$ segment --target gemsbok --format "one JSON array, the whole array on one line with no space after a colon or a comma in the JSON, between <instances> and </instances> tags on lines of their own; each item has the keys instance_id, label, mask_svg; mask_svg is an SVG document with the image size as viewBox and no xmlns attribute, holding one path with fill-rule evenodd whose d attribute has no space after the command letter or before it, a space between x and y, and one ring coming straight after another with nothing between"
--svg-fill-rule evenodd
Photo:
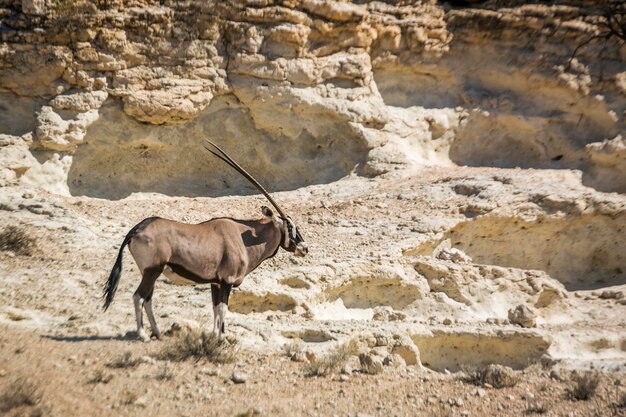
<instances>
[{"instance_id":1,"label":"gemsbok","mask_svg":"<svg viewBox=\"0 0 626 417\"><path fill-rule=\"evenodd\" d=\"M236 170L247 179L264 195L277 211L277 216L268 207L262 206L263 219L255 220L241 220L230 218L215 218L199 224L188 224L156 217L146 218L131 229L123 241L116 260L103 291L104 307L105 312L113 301L121 275L123 251L127 245L142 275L142 279L133 297L135 310L138 337L145 341L151 340L144 330L142 309L145 307L153 337L161 338L151 306L156 279L163 273L172 282L184 284L211 284L214 319L214 330L220 339L225 330L224 320L228 307L229 296L232 288L241 285L245 277L265 260L274 256L281 247L297 256L306 256L308 248L292 219L284 213L267 191L246 171L218 146L207 140L214 150L204 146L207 150Z\"/></svg>"}]
</instances>

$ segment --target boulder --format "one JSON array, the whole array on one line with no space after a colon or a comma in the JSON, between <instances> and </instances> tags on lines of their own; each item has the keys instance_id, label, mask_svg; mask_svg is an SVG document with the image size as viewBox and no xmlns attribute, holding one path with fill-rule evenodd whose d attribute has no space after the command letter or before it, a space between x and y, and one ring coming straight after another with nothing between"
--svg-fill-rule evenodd
<instances>
[{"instance_id":1,"label":"boulder","mask_svg":"<svg viewBox=\"0 0 626 417\"><path fill-rule=\"evenodd\" d=\"M511 322L526 328L536 327L536 315L532 309L524 305L518 305L517 307L513 308L508 311L508 317Z\"/></svg>"}]
</instances>

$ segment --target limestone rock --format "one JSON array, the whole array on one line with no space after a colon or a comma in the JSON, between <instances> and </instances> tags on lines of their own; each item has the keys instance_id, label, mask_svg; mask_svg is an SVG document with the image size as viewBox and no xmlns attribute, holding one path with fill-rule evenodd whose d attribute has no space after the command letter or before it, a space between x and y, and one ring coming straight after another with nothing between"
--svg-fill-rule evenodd
<instances>
[{"instance_id":1,"label":"limestone rock","mask_svg":"<svg viewBox=\"0 0 626 417\"><path fill-rule=\"evenodd\" d=\"M93 110L77 113L75 118L67 120L63 118L60 114L56 113L51 106L43 106L38 114L37 119L38 125L36 129L37 144L46 149L58 151L63 151L72 150L82 143L88 127L98 119L98 110Z\"/></svg>"},{"instance_id":2,"label":"limestone rock","mask_svg":"<svg viewBox=\"0 0 626 417\"><path fill-rule=\"evenodd\" d=\"M444 248L437 254L437 258L439 259L452 261L456 263L471 263L473 260L462 251L456 248Z\"/></svg>"},{"instance_id":3,"label":"limestone rock","mask_svg":"<svg viewBox=\"0 0 626 417\"><path fill-rule=\"evenodd\" d=\"M398 354L393 354L386 356L383 360L383 365L386 366L390 366L395 368L402 367L406 366L406 362L404 361L403 357Z\"/></svg>"},{"instance_id":4,"label":"limestone rock","mask_svg":"<svg viewBox=\"0 0 626 417\"><path fill-rule=\"evenodd\" d=\"M193 331L200 329L200 324L194 320L186 319L181 319L173 323L169 329L165 331L165 335L170 336L176 336L182 334L186 332Z\"/></svg>"},{"instance_id":5,"label":"limestone rock","mask_svg":"<svg viewBox=\"0 0 626 417\"><path fill-rule=\"evenodd\" d=\"M231 380L236 384L241 384L245 383L248 379L248 375L244 373L239 371L234 371L231 376Z\"/></svg>"},{"instance_id":6,"label":"limestone rock","mask_svg":"<svg viewBox=\"0 0 626 417\"><path fill-rule=\"evenodd\" d=\"M361 353L359 356L362 371L364 372L373 375L381 373L383 370L383 363L380 357L368 354Z\"/></svg>"},{"instance_id":7,"label":"limestone rock","mask_svg":"<svg viewBox=\"0 0 626 417\"><path fill-rule=\"evenodd\" d=\"M213 97L213 93L207 92L197 91L193 88L188 88L184 87L175 92L165 91L155 91L137 92L124 98L124 109L126 113L141 121L156 124L162 124L167 122L188 120L193 118L208 105Z\"/></svg>"},{"instance_id":8,"label":"limestone rock","mask_svg":"<svg viewBox=\"0 0 626 417\"><path fill-rule=\"evenodd\" d=\"M378 306L374 308L373 320L382 321L401 321L406 318L406 314L399 311L394 311L391 307L385 306Z\"/></svg>"},{"instance_id":9,"label":"limestone rock","mask_svg":"<svg viewBox=\"0 0 626 417\"><path fill-rule=\"evenodd\" d=\"M376 346L370 350L369 351L369 355L376 356L380 357L381 359L387 356L389 352L389 350L387 346Z\"/></svg>"},{"instance_id":10,"label":"limestone rock","mask_svg":"<svg viewBox=\"0 0 626 417\"><path fill-rule=\"evenodd\" d=\"M510 387L516 385L519 379L516 373L510 367L494 364L489 364L484 370L482 379L484 383L496 388Z\"/></svg>"},{"instance_id":11,"label":"limestone rock","mask_svg":"<svg viewBox=\"0 0 626 417\"><path fill-rule=\"evenodd\" d=\"M624 298L625 297L625 293L626 292L622 291L605 290L600 293L599 298L604 299L611 299L620 300Z\"/></svg>"},{"instance_id":12,"label":"limestone rock","mask_svg":"<svg viewBox=\"0 0 626 417\"><path fill-rule=\"evenodd\" d=\"M391 349L391 353L399 355L404 361L408 365L421 365L420 358L420 353L418 348L412 340L408 337L403 335L399 335L399 337L394 341L394 345Z\"/></svg>"},{"instance_id":13,"label":"limestone rock","mask_svg":"<svg viewBox=\"0 0 626 417\"><path fill-rule=\"evenodd\" d=\"M342 369L341 372L345 374L351 374L351 373L359 371L361 368L361 363L359 357L353 355L348 358L348 359Z\"/></svg>"},{"instance_id":14,"label":"limestone rock","mask_svg":"<svg viewBox=\"0 0 626 417\"><path fill-rule=\"evenodd\" d=\"M77 112L86 112L90 110L95 110L99 109L107 98L109 94L105 91L100 90L94 91L58 95L48 103L56 110L69 110Z\"/></svg>"},{"instance_id":15,"label":"limestone rock","mask_svg":"<svg viewBox=\"0 0 626 417\"><path fill-rule=\"evenodd\" d=\"M295 154L308 155L317 152L315 171L303 165L290 167L295 183L287 182L280 170L260 169L282 190L310 184L331 182L352 173L373 176L427 166L478 165L531 166L584 169L587 181L606 191L624 191L624 167L616 138L608 146L595 142L582 148L577 144L617 136L624 126L614 109L623 108L624 94L614 94L593 82L593 62L597 61L597 47L589 45L565 66L580 33L578 18L588 13L584 6L572 6L572 13L559 14L559 27L570 28L556 46L551 38L541 40L531 55L523 48L509 48L508 40L540 33L555 15L551 8L532 7L531 13L509 8L496 11L484 9L450 9L430 2L405 4L333 2L314 0L252 6L241 3L212 8L208 14L204 3L181 9L168 4L124 6L118 2L106 8L90 7L89 29L70 33L71 28L83 25L81 14L71 15L69 24L44 0L24 0L10 7L15 13L0 47L0 90L31 99L38 119L34 128L39 149L75 153L84 142L87 128L101 122L89 141L92 160L118 161L126 170L139 170L137 160L162 161L175 154L188 163L186 171L179 164L155 163L148 178L139 182L139 171L112 180L128 189L120 196L97 190L98 196L120 198L137 191L163 191L161 177L187 183L190 177L215 178L222 170L202 165L195 145L206 136L231 138L232 142L254 148L254 159L243 153L244 163L281 160L278 143L289 143ZM100 178L103 164L112 172L123 172L117 167L91 161L75 175L83 180L79 193L94 189L95 184L86 184L85 171ZM199 180L184 192L200 194L232 178L216 178L212 185ZM105 101L121 113L102 121L95 112ZM465 213L470 216L487 213L492 207L471 201ZM490 61L493 69L478 79L467 71ZM606 79L615 79L614 88L623 89L624 72L612 71ZM125 145L150 146L150 159L145 152L129 152ZM536 131L543 131L554 140L538 145ZM143 129L148 126L164 126L165 135ZM507 94L501 94L502 73L508 81ZM483 140L485 130L492 131L488 147ZM50 23L44 30L38 23L43 17ZM465 263L465 257L441 255ZM124 137L104 134L124 130ZM516 59L525 56L523 65Z\"/></svg>"},{"instance_id":16,"label":"limestone rock","mask_svg":"<svg viewBox=\"0 0 626 417\"><path fill-rule=\"evenodd\" d=\"M23 138L0 134L0 187L3 187L17 184L21 176L30 169L34 165L38 163L29 150L29 142Z\"/></svg>"},{"instance_id":17,"label":"limestone rock","mask_svg":"<svg viewBox=\"0 0 626 417\"><path fill-rule=\"evenodd\" d=\"M591 167L590 172L594 186L602 190L612 190L620 192L626 192L626 152L626 140L620 135L618 135L611 140L606 139L601 142L588 143L585 147L585 151L591 162Z\"/></svg>"},{"instance_id":18,"label":"limestone rock","mask_svg":"<svg viewBox=\"0 0 626 417\"><path fill-rule=\"evenodd\" d=\"M531 328L536 326L536 315L533 310L525 305L518 305L517 307L513 308L508 311L508 317L511 322L527 328Z\"/></svg>"}]
</instances>

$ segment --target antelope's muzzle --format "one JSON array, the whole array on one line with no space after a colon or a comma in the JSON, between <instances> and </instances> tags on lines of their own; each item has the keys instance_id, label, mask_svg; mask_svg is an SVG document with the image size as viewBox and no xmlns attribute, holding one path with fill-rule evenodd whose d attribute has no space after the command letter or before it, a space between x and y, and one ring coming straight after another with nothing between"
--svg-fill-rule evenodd
<instances>
[{"instance_id":1,"label":"antelope's muzzle","mask_svg":"<svg viewBox=\"0 0 626 417\"><path fill-rule=\"evenodd\" d=\"M303 257L308 254L308 247L305 243L301 242L296 245L296 248L293 255Z\"/></svg>"}]
</instances>

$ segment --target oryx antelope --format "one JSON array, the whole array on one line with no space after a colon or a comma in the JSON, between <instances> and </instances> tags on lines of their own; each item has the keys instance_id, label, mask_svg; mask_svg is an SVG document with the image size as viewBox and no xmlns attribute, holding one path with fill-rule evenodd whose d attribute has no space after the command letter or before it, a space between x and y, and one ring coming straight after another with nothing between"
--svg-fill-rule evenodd
<instances>
[{"instance_id":1,"label":"oryx antelope","mask_svg":"<svg viewBox=\"0 0 626 417\"><path fill-rule=\"evenodd\" d=\"M190 284L211 284L214 319L214 330L220 338L225 330L224 321L231 289L240 285L245 277L265 260L274 256L280 247L299 256L305 256L309 250L293 221L281 209L270 195L257 181L218 146L207 140L214 149L204 148L236 170L252 183L269 201L277 211L277 216L267 206L262 208L263 218L256 220L240 220L229 218L217 218L198 224L187 224L156 217L146 218L130 230L123 241L115 263L104 288L104 311L110 306L115 295L121 274L123 250L127 244L142 275L142 280L133 296L138 336L145 341L151 340L144 331L142 308L146 310L153 336L160 337L152 308L152 300L155 282L161 273L174 282Z\"/></svg>"}]
</instances>

